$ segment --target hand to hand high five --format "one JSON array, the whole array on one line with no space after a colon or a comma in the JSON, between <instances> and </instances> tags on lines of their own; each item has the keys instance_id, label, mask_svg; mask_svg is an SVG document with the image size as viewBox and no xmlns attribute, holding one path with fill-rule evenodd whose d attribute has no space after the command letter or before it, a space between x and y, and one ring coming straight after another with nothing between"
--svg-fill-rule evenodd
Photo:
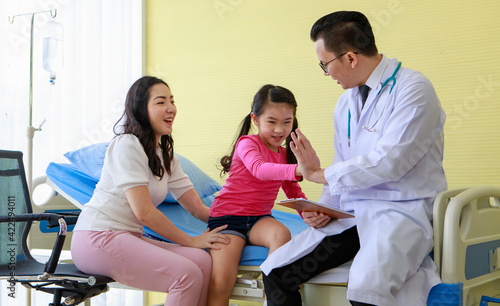
<instances>
[{"instance_id":1,"label":"hand to hand high five","mask_svg":"<svg viewBox=\"0 0 500 306\"><path fill-rule=\"evenodd\" d=\"M297 159L299 172L302 173L303 177L307 180L318 183L327 184L324 175L324 169L321 168L320 161L316 153L311 144L304 134L297 128L291 135L292 140L290 144L291 149Z\"/></svg>"}]
</instances>

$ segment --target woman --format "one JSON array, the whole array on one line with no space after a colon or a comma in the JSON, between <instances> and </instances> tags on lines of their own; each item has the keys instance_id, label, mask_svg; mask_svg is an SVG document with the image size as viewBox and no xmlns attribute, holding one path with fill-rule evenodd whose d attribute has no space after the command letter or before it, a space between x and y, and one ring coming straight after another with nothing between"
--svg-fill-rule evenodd
<instances>
[{"instance_id":1,"label":"woman","mask_svg":"<svg viewBox=\"0 0 500 306\"><path fill-rule=\"evenodd\" d=\"M71 249L74 263L83 272L108 276L123 284L141 289L168 293L165 305L206 305L211 269L211 257L204 249L220 248L213 243L228 243L227 238L218 233L224 226L206 232L199 236L191 237L179 229L155 207L165 199L168 190L188 212L204 222L208 221L208 209L202 202L188 178L179 166L179 160L173 153L172 126L177 112L173 96L167 84L158 78L146 76L134 82L127 95L124 114L115 125L115 137L109 144L105 158L101 178L90 201L84 207L74 230ZM147 226L173 243L162 242L143 237L143 226ZM121 121L121 131L117 132Z\"/></svg>"}]
</instances>

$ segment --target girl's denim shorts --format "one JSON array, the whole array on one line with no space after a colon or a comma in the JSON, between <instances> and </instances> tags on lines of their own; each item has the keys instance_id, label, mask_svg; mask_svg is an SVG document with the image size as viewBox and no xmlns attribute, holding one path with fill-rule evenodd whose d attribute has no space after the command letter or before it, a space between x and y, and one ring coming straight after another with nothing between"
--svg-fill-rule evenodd
<instances>
[{"instance_id":1,"label":"girl's denim shorts","mask_svg":"<svg viewBox=\"0 0 500 306\"><path fill-rule=\"evenodd\" d=\"M248 244L249 240L249 235L252 228L257 222L266 218L273 218L272 215L248 216L237 216L227 215L229 216L215 217L209 217L208 224L208 229L212 230L220 226L228 225L226 229L219 232L225 234L230 234L238 236L245 240Z\"/></svg>"}]
</instances>

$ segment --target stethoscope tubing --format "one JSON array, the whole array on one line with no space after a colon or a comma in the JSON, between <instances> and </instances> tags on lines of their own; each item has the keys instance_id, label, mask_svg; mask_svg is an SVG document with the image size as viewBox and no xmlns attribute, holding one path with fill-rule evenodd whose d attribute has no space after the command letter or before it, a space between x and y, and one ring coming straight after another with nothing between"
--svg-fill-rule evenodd
<instances>
[{"instance_id":1,"label":"stethoscope tubing","mask_svg":"<svg viewBox=\"0 0 500 306\"><path fill-rule=\"evenodd\" d=\"M367 121L368 125L369 126L369 123L374 110L380 98L382 92L390 81L393 81L389 93L392 93L392 91L396 83L396 77L395 77L400 68L402 64L403 63L399 62L398 65L391 76L384 81L381 88L380 89L377 94L371 110ZM367 130L369 132L373 132L377 131L374 128L382 116L385 109L384 105L384 109L381 113L379 117L371 127L366 127L368 126L363 126L363 129ZM348 111L348 146L350 147L351 132L351 128L350 124L351 120L351 113L349 108Z\"/></svg>"}]
</instances>

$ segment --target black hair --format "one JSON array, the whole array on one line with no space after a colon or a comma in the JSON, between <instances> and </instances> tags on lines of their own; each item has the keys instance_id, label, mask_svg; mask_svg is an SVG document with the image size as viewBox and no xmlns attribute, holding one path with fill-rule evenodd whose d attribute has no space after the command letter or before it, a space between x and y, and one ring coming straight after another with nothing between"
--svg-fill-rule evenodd
<instances>
[{"instance_id":1,"label":"black hair","mask_svg":"<svg viewBox=\"0 0 500 306\"><path fill-rule=\"evenodd\" d=\"M338 11L324 16L315 22L311 29L310 38L315 42L320 39L323 39L326 50L338 55L348 51L359 52L367 56L372 56L378 53L372 28L366 16L359 12L353 11Z\"/></svg>"},{"instance_id":2,"label":"black hair","mask_svg":"<svg viewBox=\"0 0 500 306\"><path fill-rule=\"evenodd\" d=\"M255 94L252 105L251 112L241 121L239 132L233 141L230 154L223 156L220 161L222 167L221 172L221 176L229 172L232 163L232 159L235 151L236 144L241 136L248 135L252 127L251 113L258 117L262 114L267 104L272 103L285 103L289 105L293 108L293 116L292 131L298 128L298 122L296 116L297 103L292 92L284 87L267 84L260 88L258 92ZM291 136L288 134L286 141L287 161L289 164L293 164L297 163L296 157L292 152L290 146Z\"/></svg>"},{"instance_id":3,"label":"black hair","mask_svg":"<svg viewBox=\"0 0 500 306\"><path fill-rule=\"evenodd\" d=\"M171 172L171 162L173 158L173 139L171 135L165 135L161 136L160 141L158 145L162 152L163 162L163 167L161 161L157 154L157 146L155 134L149 120L147 105L150 97L150 90L153 85L159 84L163 84L168 87L167 83L160 79L152 76L144 76L137 80L130 88L127 94L124 112L113 128L115 135L130 134L135 135L141 143L148 158L149 167L154 175L161 179L166 171L169 175ZM117 131L120 126L121 131Z\"/></svg>"}]
</instances>

